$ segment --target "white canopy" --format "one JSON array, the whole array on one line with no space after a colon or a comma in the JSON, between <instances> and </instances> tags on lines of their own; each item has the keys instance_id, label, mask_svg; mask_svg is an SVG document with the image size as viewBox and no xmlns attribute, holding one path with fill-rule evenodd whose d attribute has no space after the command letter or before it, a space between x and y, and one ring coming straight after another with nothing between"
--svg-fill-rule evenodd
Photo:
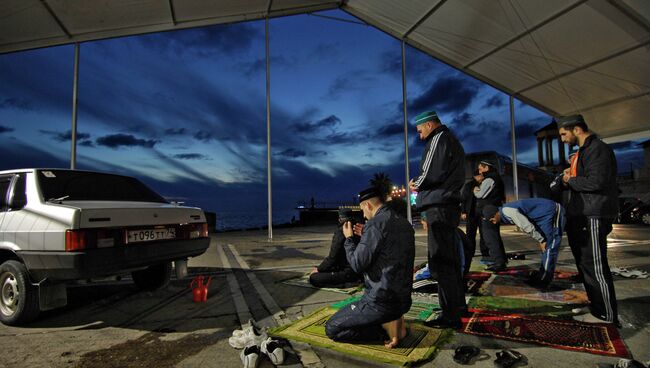
<instances>
[{"instance_id":1,"label":"white canopy","mask_svg":"<svg viewBox=\"0 0 650 368\"><path fill-rule=\"evenodd\" d=\"M257 19L339 8L446 63L552 115L583 114L590 126L603 137L613 141L650 136L650 0L451 0L351 0L347 1L305 0L44 0L3 0L0 6L0 53L114 37Z\"/></svg>"}]
</instances>

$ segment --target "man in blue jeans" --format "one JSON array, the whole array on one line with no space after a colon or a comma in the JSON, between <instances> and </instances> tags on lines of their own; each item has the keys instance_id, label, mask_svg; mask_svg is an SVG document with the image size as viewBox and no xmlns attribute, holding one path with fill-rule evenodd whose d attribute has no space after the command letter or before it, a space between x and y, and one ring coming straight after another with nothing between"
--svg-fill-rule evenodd
<instances>
[{"instance_id":1,"label":"man in blue jeans","mask_svg":"<svg viewBox=\"0 0 650 368\"><path fill-rule=\"evenodd\" d=\"M500 207L489 205L484 208L483 217L494 224L503 223L514 224L538 242L542 253L540 270L531 277L529 284L542 288L548 287L553 278L565 223L565 217L564 210L561 205L551 200L542 198L531 198L507 203Z\"/></svg>"}]
</instances>

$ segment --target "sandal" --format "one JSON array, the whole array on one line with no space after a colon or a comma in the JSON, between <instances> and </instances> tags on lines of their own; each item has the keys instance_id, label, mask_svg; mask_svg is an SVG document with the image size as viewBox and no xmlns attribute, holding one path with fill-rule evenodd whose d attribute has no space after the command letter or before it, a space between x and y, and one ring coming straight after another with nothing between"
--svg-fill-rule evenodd
<instances>
[{"instance_id":1,"label":"sandal","mask_svg":"<svg viewBox=\"0 0 650 368\"><path fill-rule=\"evenodd\" d=\"M474 346L459 346L455 351L453 358L455 362L460 364L465 365L471 364L472 360L477 357L480 353L480 349Z\"/></svg>"},{"instance_id":2,"label":"sandal","mask_svg":"<svg viewBox=\"0 0 650 368\"><path fill-rule=\"evenodd\" d=\"M517 367L521 363L527 364L527 360L525 356L518 352L510 349L506 349L496 353L497 358L494 362L496 367L504 368L508 368Z\"/></svg>"}]
</instances>

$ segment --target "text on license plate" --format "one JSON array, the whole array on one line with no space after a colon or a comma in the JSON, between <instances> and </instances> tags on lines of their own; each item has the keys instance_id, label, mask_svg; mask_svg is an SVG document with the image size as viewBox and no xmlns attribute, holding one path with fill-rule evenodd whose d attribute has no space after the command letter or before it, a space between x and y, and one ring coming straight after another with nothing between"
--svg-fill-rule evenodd
<instances>
[{"instance_id":1,"label":"text on license plate","mask_svg":"<svg viewBox=\"0 0 650 368\"><path fill-rule=\"evenodd\" d=\"M142 242L159 240L170 239L174 239L176 236L175 232L176 228L162 228L160 229L132 230L127 231L127 243Z\"/></svg>"}]
</instances>

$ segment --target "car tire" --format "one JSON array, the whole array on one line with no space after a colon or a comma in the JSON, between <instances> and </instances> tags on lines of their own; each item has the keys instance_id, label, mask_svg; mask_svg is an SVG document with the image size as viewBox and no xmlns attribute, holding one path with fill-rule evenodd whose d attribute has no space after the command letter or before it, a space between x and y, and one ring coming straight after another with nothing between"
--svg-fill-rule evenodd
<instances>
[{"instance_id":1,"label":"car tire","mask_svg":"<svg viewBox=\"0 0 650 368\"><path fill-rule=\"evenodd\" d=\"M161 289L165 287L169 284L171 278L172 266L171 262L166 262L160 264L152 265L143 270L136 271L132 272L132 278L134 282L139 289L150 291Z\"/></svg>"},{"instance_id":2,"label":"car tire","mask_svg":"<svg viewBox=\"0 0 650 368\"><path fill-rule=\"evenodd\" d=\"M34 320L40 312L38 294L38 289L31 284L27 270L24 264L14 260L10 260L0 264L0 321L7 325L20 325Z\"/></svg>"},{"instance_id":3,"label":"car tire","mask_svg":"<svg viewBox=\"0 0 650 368\"><path fill-rule=\"evenodd\" d=\"M642 223L646 225L650 225L650 212L646 212L642 214L641 214L640 218Z\"/></svg>"}]
</instances>

